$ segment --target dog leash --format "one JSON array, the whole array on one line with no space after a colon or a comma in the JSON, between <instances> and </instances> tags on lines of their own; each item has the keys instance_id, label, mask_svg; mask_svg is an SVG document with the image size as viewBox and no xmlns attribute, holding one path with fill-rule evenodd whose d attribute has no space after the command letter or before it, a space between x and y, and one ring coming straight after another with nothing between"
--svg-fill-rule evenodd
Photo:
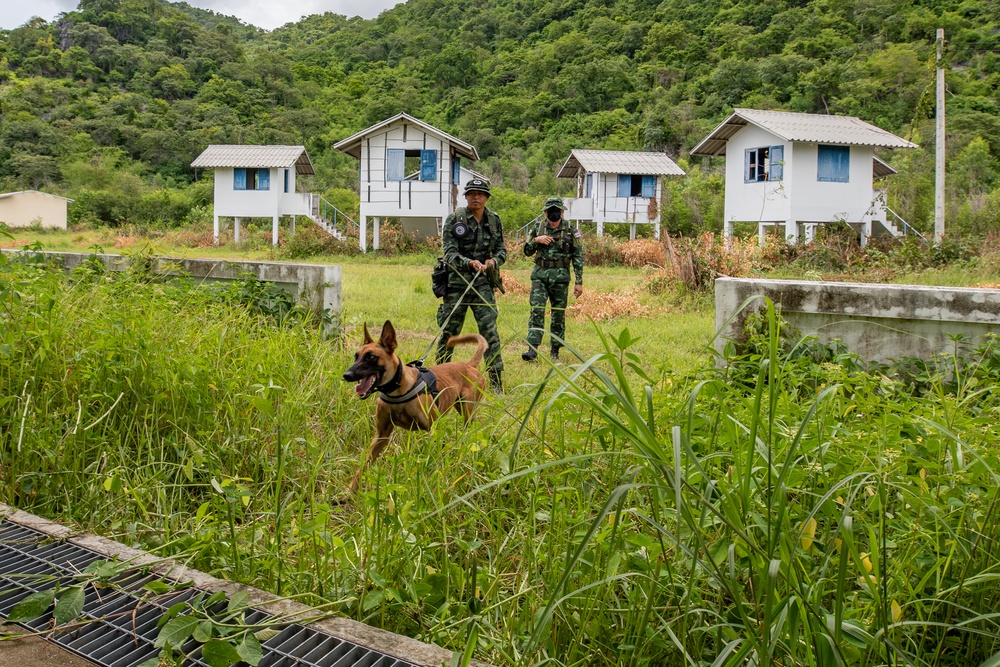
<instances>
[{"instance_id":1,"label":"dog leash","mask_svg":"<svg viewBox=\"0 0 1000 667\"><path fill-rule=\"evenodd\" d=\"M467 282L467 287L455 304L451 311L444 320L444 324L439 327L439 330L419 359L408 364L420 368L428 355L440 337L445 327L449 323L452 316L462 302L465 297L473 286L475 280L475 276L472 281L467 280L461 272L457 271L454 272ZM476 294L482 298L477 291Z\"/></svg>"}]
</instances>

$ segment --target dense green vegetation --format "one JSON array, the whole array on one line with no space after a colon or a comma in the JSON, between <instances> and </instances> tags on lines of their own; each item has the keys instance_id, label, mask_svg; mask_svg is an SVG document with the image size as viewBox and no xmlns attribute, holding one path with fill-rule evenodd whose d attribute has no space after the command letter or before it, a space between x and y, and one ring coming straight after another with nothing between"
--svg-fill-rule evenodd
<instances>
[{"instance_id":1,"label":"dense green vegetation","mask_svg":"<svg viewBox=\"0 0 1000 667\"><path fill-rule=\"evenodd\" d=\"M357 164L330 148L336 140L403 110L475 143L484 159L474 167L501 184L497 205L519 219L533 197L573 187L553 175L572 147L664 150L681 161L691 175L673 182L663 210L670 230L687 233L721 227L721 162L688 161L686 152L735 106L857 115L925 146L890 158L901 173L891 181L889 204L920 229L929 229L932 218L934 29L946 29L949 96L949 218L955 231L981 233L995 227L1000 216L1000 194L995 194L1000 166L1000 120L997 39L1000 11L995 3L946 0L732 0L728 1L644 0L411 0L370 21L325 13L267 33L213 13L156 0L82 0L77 11L0 33L0 189L41 187L74 197L73 220L112 224L169 225L209 221L209 184L192 185L191 160L209 143L302 143L316 162L319 175L304 186L349 202Z\"/></svg>"},{"instance_id":2,"label":"dense green vegetation","mask_svg":"<svg viewBox=\"0 0 1000 667\"><path fill-rule=\"evenodd\" d=\"M362 494L349 505L335 505L372 435L372 409L339 376L351 361L359 322L389 315L406 332L404 356L416 356L432 337L426 270L399 265L396 291L373 287L371 262L346 264L345 316L352 332L340 347L313 327L265 309L248 285L221 293L181 281L162 283L141 268L116 277L88 265L67 276L31 259L0 261L0 501L167 555L205 571L298 598L331 611L475 655L498 665L983 665L1000 650L996 580L1000 459L996 447L1000 356L995 345L975 350L956 341L955 354L928 364L868 371L851 355L780 333L773 314L757 320L749 345L736 350L727 371L717 370L706 353L695 365L678 363L678 352L709 343L710 315L675 311L662 299L654 316L592 329L572 320L571 339L587 363L558 367L509 363L509 394L489 399L472 425L447 416L431 434L401 435L389 454L365 472ZM524 294L501 304L509 341L525 308Z\"/></svg>"}]
</instances>

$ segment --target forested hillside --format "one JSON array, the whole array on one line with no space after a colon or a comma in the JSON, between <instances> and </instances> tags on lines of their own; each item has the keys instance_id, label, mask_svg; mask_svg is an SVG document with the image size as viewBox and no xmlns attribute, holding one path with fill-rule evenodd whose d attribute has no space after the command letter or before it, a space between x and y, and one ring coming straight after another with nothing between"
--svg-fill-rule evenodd
<instances>
[{"instance_id":1,"label":"forested hillside","mask_svg":"<svg viewBox=\"0 0 1000 667\"><path fill-rule=\"evenodd\" d=\"M952 231L984 232L999 224L1000 87L1000 5L976 0L701 0L411 0L370 21L325 13L266 33L226 16L159 0L83 0L76 11L0 34L0 190L40 188L76 198L71 214L76 221L171 225L207 219L211 185L194 182L190 162L208 143L304 143L319 173L306 187L349 203L357 162L332 150L332 143L402 110L474 143L483 159L475 167L499 185L497 202L518 216L541 195L574 187L553 174L572 147L665 150L690 172L673 183L664 204L666 225L675 233L722 228L722 161L689 160L687 152L735 106L855 115L920 143L922 150L887 156L900 173L890 183L890 205L923 230L933 225L934 34L942 26L947 36L949 215Z\"/></svg>"}]
</instances>

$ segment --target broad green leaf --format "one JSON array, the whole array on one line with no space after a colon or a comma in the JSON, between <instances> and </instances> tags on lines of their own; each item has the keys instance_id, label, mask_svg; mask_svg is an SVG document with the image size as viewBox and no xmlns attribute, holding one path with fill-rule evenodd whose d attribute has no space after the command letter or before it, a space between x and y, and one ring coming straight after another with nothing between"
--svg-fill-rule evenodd
<instances>
[{"instance_id":1,"label":"broad green leaf","mask_svg":"<svg viewBox=\"0 0 1000 667\"><path fill-rule=\"evenodd\" d=\"M169 592L173 590L171 586L160 580L154 580L147 583L143 586L143 589L153 593L155 595L161 595Z\"/></svg>"},{"instance_id":2,"label":"broad green leaf","mask_svg":"<svg viewBox=\"0 0 1000 667\"><path fill-rule=\"evenodd\" d=\"M154 647L162 647L167 643L175 647L182 647L193 634L199 623L198 619L191 616L178 616L167 623L160 631L154 643Z\"/></svg>"},{"instance_id":3,"label":"broad green leaf","mask_svg":"<svg viewBox=\"0 0 1000 667\"><path fill-rule=\"evenodd\" d=\"M34 593L26 597L13 608L8 616L7 621L11 623L22 623L36 619L45 613L51 605L55 597L55 587L50 589Z\"/></svg>"},{"instance_id":4,"label":"broad green leaf","mask_svg":"<svg viewBox=\"0 0 1000 667\"><path fill-rule=\"evenodd\" d=\"M230 599L227 610L230 613L243 609L247 606L248 597L247 593L241 591L233 594Z\"/></svg>"},{"instance_id":5,"label":"broad green leaf","mask_svg":"<svg viewBox=\"0 0 1000 667\"><path fill-rule=\"evenodd\" d=\"M202 659L211 667L230 667L238 662L242 659L240 655L233 646L224 641L214 639L204 645L202 652Z\"/></svg>"},{"instance_id":6,"label":"broad green leaf","mask_svg":"<svg viewBox=\"0 0 1000 667\"><path fill-rule=\"evenodd\" d=\"M187 608L187 602L178 602L168 608L161 618L157 621L157 626L162 626L175 617Z\"/></svg>"},{"instance_id":7,"label":"broad green leaf","mask_svg":"<svg viewBox=\"0 0 1000 667\"><path fill-rule=\"evenodd\" d=\"M199 623L193 633L193 638L200 643L205 643L211 640L213 635L213 622L205 620Z\"/></svg>"},{"instance_id":8,"label":"broad green leaf","mask_svg":"<svg viewBox=\"0 0 1000 667\"><path fill-rule=\"evenodd\" d=\"M73 587L68 589L60 595L56 604L54 615L55 624L58 626L71 622L79 617L82 612L85 601L85 592L83 587Z\"/></svg>"},{"instance_id":9,"label":"broad green leaf","mask_svg":"<svg viewBox=\"0 0 1000 667\"><path fill-rule=\"evenodd\" d=\"M243 661L254 667L263 659L263 652L259 639L252 633L247 633L243 641L235 649Z\"/></svg>"}]
</instances>

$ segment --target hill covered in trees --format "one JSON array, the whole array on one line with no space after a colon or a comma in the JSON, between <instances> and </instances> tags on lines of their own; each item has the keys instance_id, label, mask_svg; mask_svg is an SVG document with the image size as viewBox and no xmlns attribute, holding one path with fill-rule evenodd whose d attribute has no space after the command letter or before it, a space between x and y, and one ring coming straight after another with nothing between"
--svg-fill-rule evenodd
<instances>
[{"instance_id":1,"label":"hill covered in trees","mask_svg":"<svg viewBox=\"0 0 1000 667\"><path fill-rule=\"evenodd\" d=\"M672 182L664 207L665 223L674 233L722 228L722 161L689 160L687 151L736 106L855 115L922 144L923 150L888 156L900 173L890 182L890 205L920 229L932 227L935 29L943 26L947 37L949 216L953 230L984 232L1000 224L1000 105L1000 5L972 0L704 0L411 0L369 21L324 13L266 32L212 12L160 0L83 0L76 11L0 33L0 189L41 188L76 198L74 219L108 223L172 224L205 218L212 191L207 182L194 183L190 162L209 143L278 143L306 145L319 174L305 186L345 202L356 181L356 161L331 149L333 142L403 110L475 144L483 158L474 168L495 179L499 203L518 217L543 195L574 187L554 174L572 147L664 150L689 170L689 177Z\"/></svg>"}]
</instances>

